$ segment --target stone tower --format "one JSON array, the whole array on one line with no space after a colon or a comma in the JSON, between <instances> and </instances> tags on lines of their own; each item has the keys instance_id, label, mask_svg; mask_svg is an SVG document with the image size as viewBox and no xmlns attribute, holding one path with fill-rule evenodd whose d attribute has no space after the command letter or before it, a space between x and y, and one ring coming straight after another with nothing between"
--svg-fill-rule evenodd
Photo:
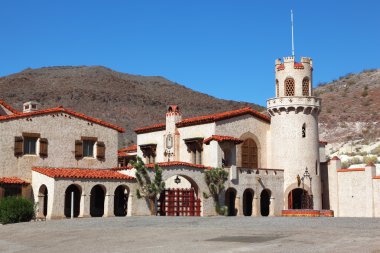
<instances>
[{"instance_id":1,"label":"stone tower","mask_svg":"<svg viewBox=\"0 0 380 253\"><path fill-rule=\"evenodd\" d=\"M313 195L313 209L322 209L321 198L321 189L319 151L318 117L321 107L321 99L313 96L312 91L312 60L309 58L302 57L300 62L296 62L294 57L284 57L283 63L279 58L275 62L275 73L276 97L272 98L267 101L267 109L271 117L271 134L272 168L284 169L284 209L293 208L293 198L289 195L294 193L293 189L304 188L308 193ZM301 180L305 173L306 167L312 179L304 178L304 185Z\"/></svg>"}]
</instances>

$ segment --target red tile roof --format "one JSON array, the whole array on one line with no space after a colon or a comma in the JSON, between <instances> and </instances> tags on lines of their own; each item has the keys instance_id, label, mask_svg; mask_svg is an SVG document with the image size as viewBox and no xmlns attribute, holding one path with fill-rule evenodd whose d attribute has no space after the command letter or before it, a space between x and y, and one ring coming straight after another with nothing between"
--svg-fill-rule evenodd
<instances>
[{"instance_id":1,"label":"red tile roof","mask_svg":"<svg viewBox=\"0 0 380 253\"><path fill-rule=\"evenodd\" d=\"M249 107L244 108L230 111L208 115L196 117L185 119L181 121L176 124L177 127L182 127L196 125L209 123L227 119L244 115L248 114L262 120L267 123L270 123L270 117L267 116ZM165 123L160 123L162 124L158 124L146 127L135 129L136 134L165 130Z\"/></svg>"},{"instance_id":2,"label":"red tile roof","mask_svg":"<svg viewBox=\"0 0 380 253\"><path fill-rule=\"evenodd\" d=\"M121 157L135 156L135 154L130 154L133 153L137 152L137 145L135 144L136 145L127 146L129 147L122 148L118 150L118 156Z\"/></svg>"},{"instance_id":3,"label":"red tile roof","mask_svg":"<svg viewBox=\"0 0 380 253\"><path fill-rule=\"evenodd\" d=\"M88 116L84 114L79 113L66 108L61 107L57 107L55 108L51 108L43 110L34 111L25 113L21 113L21 112L17 114L0 116L0 121L5 120L9 120L27 117L29 117L48 114L55 113L65 113L75 117L77 117L103 126L114 129L120 132L124 132L125 130L124 129L120 127L93 117Z\"/></svg>"},{"instance_id":4,"label":"red tile roof","mask_svg":"<svg viewBox=\"0 0 380 253\"><path fill-rule=\"evenodd\" d=\"M135 144L124 148L119 149L118 152L128 152L126 153L131 152L137 152L137 145Z\"/></svg>"},{"instance_id":5,"label":"red tile roof","mask_svg":"<svg viewBox=\"0 0 380 253\"><path fill-rule=\"evenodd\" d=\"M129 180L134 179L133 177L126 175L120 173L112 170L94 169L69 168L46 168L36 167L31 170L47 176L53 178L72 178L95 179L110 179L125 180Z\"/></svg>"},{"instance_id":6,"label":"red tile roof","mask_svg":"<svg viewBox=\"0 0 380 253\"><path fill-rule=\"evenodd\" d=\"M158 123L160 124L156 124L149 126L135 129L135 132L139 134L144 133L152 132L157 131L165 130L166 124L164 123Z\"/></svg>"},{"instance_id":7,"label":"red tile roof","mask_svg":"<svg viewBox=\"0 0 380 253\"><path fill-rule=\"evenodd\" d=\"M380 176L373 176L373 179L380 179Z\"/></svg>"},{"instance_id":8,"label":"red tile roof","mask_svg":"<svg viewBox=\"0 0 380 253\"><path fill-rule=\"evenodd\" d=\"M365 168L348 168L346 169L338 169L337 172L350 172L361 171L365 171Z\"/></svg>"},{"instance_id":9,"label":"red tile roof","mask_svg":"<svg viewBox=\"0 0 380 253\"><path fill-rule=\"evenodd\" d=\"M283 64L281 64L277 66L277 70L284 70L285 69L285 65Z\"/></svg>"},{"instance_id":10,"label":"red tile roof","mask_svg":"<svg viewBox=\"0 0 380 253\"><path fill-rule=\"evenodd\" d=\"M30 183L26 181L16 177L3 177L1 178L0 179L0 184L14 184L25 185Z\"/></svg>"},{"instance_id":11,"label":"red tile roof","mask_svg":"<svg viewBox=\"0 0 380 253\"><path fill-rule=\"evenodd\" d=\"M340 160L339 157L335 156L330 160Z\"/></svg>"},{"instance_id":12,"label":"red tile roof","mask_svg":"<svg viewBox=\"0 0 380 253\"><path fill-rule=\"evenodd\" d=\"M304 69L304 65L301 63L299 63L295 62L294 64L294 68L297 69Z\"/></svg>"},{"instance_id":13,"label":"red tile roof","mask_svg":"<svg viewBox=\"0 0 380 253\"><path fill-rule=\"evenodd\" d=\"M325 145L324 146L328 144L328 142L326 141L319 141L320 146L321 145Z\"/></svg>"},{"instance_id":14,"label":"red tile roof","mask_svg":"<svg viewBox=\"0 0 380 253\"><path fill-rule=\"evenodd\" d=\"M130 170L133 169L133 166L129 165L128 166L124 166L112 168L111 170L114 171L126 170Z\"/></svg>"},{"instance_id":15,"label":"red tile roof","mask_svg":"<svg viewBox=\"0 0 380 253\"><path fill-rule=\"evenodd\" d=\"M204 143L207 145L212 141L222 142L226 141L233 142L236 144L239 144L243 142L241 139L230 136L213 135L210 137L205 139L203 142Z\"/></svg>"},{"instance_id":16,"label":"red tile roof","mask_svg":"<svg viewBox=\"0 0 380 253\"><path fill-rule=\"evenodd\" d=\"M0 105L2 106L11 112L15 114L21 113L20 112L16 110L12 107L6 103L4 101L0 100Z\"/></svg>"},{"instance_id":17,"label":"red tile roof","mask_svg":"<svg viewBox=\"0 0 380 253\"><path fill-rule=\"evenodd\" d=\"M191 167L201 169L212 169L212 167L206 166L199 164L195 164L184 162L176 161L172 161L170 162L165 162L157 163L158 166L161 167L181 166ZM146 167L149 168L154 168L154 164L147 164Z\"/></svg>"}]
</instances>

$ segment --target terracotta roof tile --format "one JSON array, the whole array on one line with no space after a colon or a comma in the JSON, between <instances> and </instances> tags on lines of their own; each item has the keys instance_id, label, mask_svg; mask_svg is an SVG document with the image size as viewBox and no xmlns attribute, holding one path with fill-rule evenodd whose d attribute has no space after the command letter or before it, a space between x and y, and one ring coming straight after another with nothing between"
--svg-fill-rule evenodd
<instances>
[{"instance_id":1,"label":"terracotta roof tile","mask_svg":"<svg viewBox=\"0 0 380 253\"><path fill-rule=\"evenodd\" d=\"M133 169L133 166L129 165L128 166L124 166L112 168L111 170L114 171L126 170L130 170Z\"/></svg>"},{"instance_id":2,"label":"terracotta roof tile","mask_svg":"<svg viewBox=\"0 0 380 253\"><path fill-rule=\"evenodd\" d=\"M285 69L285 65L283 64L281 64L277 66L277 70L284 70Z\"/></svg>"},{"instance_id":3,"label":"terracotta roof tile","mask_svg":"<svg viewBox=\"0 0 380 253\"><path fill-rule=\"evenodd\" d=\"M48 114L53 113L66 113L72 116L74 116L103 126L114 129L120 132L124 132L125 130L124 129L120 127L104 121L96 118L91 117L81 113L76 112L66 108L60 107L55 107L57 108L52 108L41 110L30 112L25 113L21 113L10 115L0 116L0 121L5 120L9 120L27 117L31 117L35 116Z\"/></svg>"},{"instance_id":4,"label":"terracotta roof tile","mask_svg":"<svg viewBox=\"0 0 380 253\"><path fill-rule=\"evenodd\" d=\"M348 168L346 169L338 169L337 172L350 172L361 171L365 171L365 168Z\"/></svg>"},{"instance_id":5,"label":"terracotta roof tile","mask_svg":"<svg viewBox=\"0 0 380 253\"><path fill-rule=\"evenodd\" d=\"M185 119L175 125L178 127L182 127L196 125L209 123L227 119L248 114L251 115L268 123L270 123L270 117L267 116L249 107L244 108L230 111L208 115L201 116ZM162 124L158 124L146 127L135 129L136 134L165 130L165 123L160 123Z\"/></svg>"},{"instance_id":6,"label":"terracotta roof tile","mask_svg":"<svg viewBox=\"0 0 380 253\"><path fill-rule=\"evenodd\" d=\"M166 124L164 123L158 123L160 124L156 124L149 126L135 129L135 132L139 134L144 133L156 131L165 130Z\"/></svg>"},{"instance_id":7,"label":"terracotta roof tile","mask_svg":"<svg viewBox=\"0 0 380 253\"><path fill-rule=\"evenodd\" d=\"M233 142L236 144L239 144L243 142L241 139L230 136L213 135L210 137L205 139L203 142L204 143L207 145L212 141L222 142L226 141Z\"/></svg>"},{"instance_id":8,"label":"terracotta roof tile","mask_svg":"<svg viewBox=\"0 0 380 253\"><path fill-rule=\"evenodd\" d=\"M191 167L201 169L212 169L212 167L206 166L199 164L195 164L184 162L176 161L172 161L170 162L165 162L157 163L158 166L161 167L181 166ZM147 164L146 167L150 168L154 168L154 164Z\"/></svg>"},{"instance_id":9,"label":"terracotta roof tile","mask_svg":"<svg viewBox=\"0 0 380 253\"><path fill-rule=\"evenodd\" d=\"M16 114L20 113L20 112L16 110L12 107L6 103L4 101L0 100L0 105L1 105L8 110L13 113Z\"/></svg>"},{"instance_id":10,"label":"terracotta roof tile","mask_svg":"<svg viewBox=\"0 0 380 253\"><path fill-rule=\"evenodd\" d=\"M16 177L3 177L1 178L0 179L0 184L14 184L25 185L30 183L26 181Z\"/></svg>"},{"instance_id":11,"label":"terracotta roof tile","mask_svg":"<svg viewBox=\"0 0 380 253\"><path fill-rule=\"evenodd\" d=\"M321 141L320 139L319 144L322 145L327 145L329 143L326 141Z\"/></svg>"},{"instance_id":12,"label":"terracotta roof tile","mask_svg":"<svg viewBox=\"0 0 380 253\"><path fill-rule=\"evenodd\" d=\"M335 156L332 158L330 159L332 160L340 160L339 157Z\"/></svg>"},{"instance_id":13,"label":"terracotta roof tile","mask_svg":"<svg viewBox=\"0 0 380 253\"><path fill-rule=\"evenodd\" d=\"M36 167L31 170L47 176L53 178L72 178L95 179L111 179L126 180L130 180L134 179L133 177L126 175L120 173L112 170L94 169L69 168L46 168Z\"/></svg>"},{"instance_id":14,"label":"terracotta roof tile","mask_svg":"<svg viewBox=\"0 0 380 253\"><path fill-rule=\"evenodd\" d=\"M294 69L304 69L304 65L301 63L299 63L295 62L294 65Z\"/></svg>"}]
</instances>

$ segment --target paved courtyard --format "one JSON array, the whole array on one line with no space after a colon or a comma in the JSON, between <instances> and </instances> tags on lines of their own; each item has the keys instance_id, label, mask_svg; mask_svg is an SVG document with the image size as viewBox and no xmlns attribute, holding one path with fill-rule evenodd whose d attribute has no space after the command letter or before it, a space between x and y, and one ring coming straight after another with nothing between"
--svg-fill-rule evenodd
<instances>
[{"instance_id":1,"label":"paved courtyard","mask_svg":"<svg viewBox=\"0 0 380 253\"><path fill-rule=\"evenodd\" d=\"M126 217L122 218L95 218L68 220L59 220L43 222L34 222L0 226L0 253L21 252L57 253L64 252L76 253L89 252L93 253L102 252L199 252L367 252L380 253L380 219L354 218L287 218L281 217L263 218L241 217L210 217L206 218L192 217Z\"/></svg>"}]
</instances>

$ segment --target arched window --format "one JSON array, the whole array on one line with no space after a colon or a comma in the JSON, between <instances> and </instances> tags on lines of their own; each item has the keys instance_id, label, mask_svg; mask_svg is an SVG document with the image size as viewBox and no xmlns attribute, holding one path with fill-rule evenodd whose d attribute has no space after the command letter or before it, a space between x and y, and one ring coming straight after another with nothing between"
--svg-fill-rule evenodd
<instances>
[{"instance_id":1,"label":"arched window","mask_svg":"<svg viewBox=\"0 0 380 253\"><path fill-rule=\"evenodd\" d=\"M310 78L306 77L303 79L302 86L302 95L305 96L309 96L309 79Z\"/></svg>"},{"instance_id":2,"label":"arched window","mask_svg":"<svg viewBox=\"0 0 380 253\"><path fill-rule=\"evenodd\" d=\"M277 78L276 81L276 96L279 97L280 96L279 89L279 82Z\"/></svg>"},{"instance_id":3,"label":"arched window","mask_svg":"<svg viewBox=\"0 0 380 253\"><path fill-rule=\"evenodd\" d=\"M305 138L306 136L306 126L305 122L302 126L302 138Z\"/></svg>"},{"instance_id":4,"label":"arched window","mask_svg":"<svg viewBox=\"0 0 380 253\"><path fill-rule=\"evenodd\" d=\"M295 94L295 82L293 78L287 78L284 83L285 85L285 96L294 96Z\"/></svg>"},{"instance_id":5,"label":"arched window","mask_svg":"<svg viewBox=\"0 0 380 253\"><path fill-rule=\"evenodd\" d=\"M252 139L247 139L243 142L242 147L242 167L245 168L258 168L258 151L256 142Z\"/></svg>"}]
</instances>

